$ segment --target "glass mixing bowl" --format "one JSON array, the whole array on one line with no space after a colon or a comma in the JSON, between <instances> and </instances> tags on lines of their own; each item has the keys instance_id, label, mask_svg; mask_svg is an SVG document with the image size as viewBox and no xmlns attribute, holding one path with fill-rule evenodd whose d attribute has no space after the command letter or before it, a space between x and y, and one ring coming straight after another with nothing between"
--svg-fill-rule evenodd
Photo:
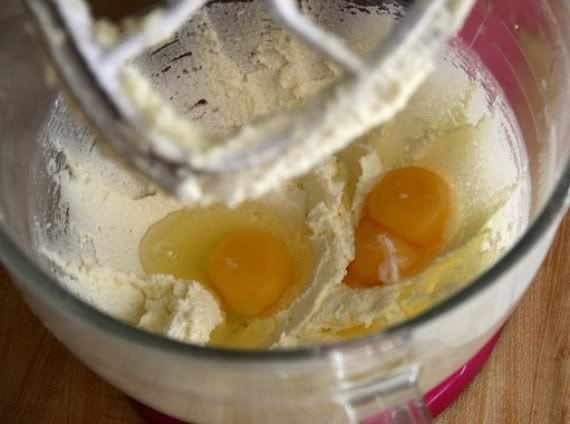
<instances>
[{"instance_id":1,"label":"glass mixing bowl","mask_svg":"<svg viewBox=\"0 0 570 424\"><path fill-rule=\"evenodd\" d=\"M374 422L423 422L429 420L421 394L438 384L474 355L501 327L528 288L549 247L561 219L568 207L570 178L570 54L570 0L479 0L459 38L479 57L500 84L521 128L528 152L532 183L532 223L517 244L491 269L454 296L413 319L369 337L320 346L284 351L243 352L192 346L142 331L120 322L81 301L62 288L48 270L34 244L33 229L38 209L49 215L57 194L38 171L39 133L60 95L44 83L46 75L25 29L26 17L18 0L6 0L0 12L0 204L0 258L27 302L54 335L98 374L134 398L154 408L187 421L199 423L237 422Z\"/></svg>"}]
</instances>

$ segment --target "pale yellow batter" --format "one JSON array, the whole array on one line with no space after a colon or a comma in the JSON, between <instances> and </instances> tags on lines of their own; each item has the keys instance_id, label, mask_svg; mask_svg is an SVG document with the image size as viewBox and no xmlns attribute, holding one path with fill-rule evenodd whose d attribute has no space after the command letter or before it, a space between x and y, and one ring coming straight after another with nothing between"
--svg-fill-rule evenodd
<instances>
[{"instance_id":1,"label":"pale yellow batter","mask_svg":"<svg viewBox=\"0 0 570 424\"><path fill-rule=\"evenodd\" d=\"M373 131L304 175L259 198L236 207L187 208L129 171L99 143L91 150L62 136L53 143L66 157L66 167L51 170L61 190L60 206L69 219L58 224L57 237L44 241L42 249L59 271L62 283L78 296L110 314L133 325L186 342L245 348L285 348L328 341L373 332L414 316L464 286L493 263L514 241L528 221L528 187L525 154L509 115L500 98L491 103L482 84L484 74L469 78L458 64L470 61L452 50L440 61L437 71L414 97L410 105L390 123ZM349 265L355 258L355 236L370 192L388 171L412 165L422 167L442 176L453 194L455 227L435 255L413 277L385 278L384 284L356 289L344 283ZM284 50L266 49L253 58L266 60L258 67L237 66L230 58L217 53L209 59L206 50L193 52L208 69L204 86L212 86L213 96L229 93L231 99L223 99L221 118L211 126L221 133L274 109L290 106L329 83L336 70L307 54L307 50L290 40ZM261 295L240 296L248 290L249 278L237 279L242 291L228 290L223 273L225 254L219 244L231 234L245 230L254 232L265 258L276 272L264 274L269 288ZM231 85L235 78L245 81L244 85ZM214 81L224 80L224 87L216 87ZM220 248L220 257L211 255Z\"/></svg>"}]
</instances>

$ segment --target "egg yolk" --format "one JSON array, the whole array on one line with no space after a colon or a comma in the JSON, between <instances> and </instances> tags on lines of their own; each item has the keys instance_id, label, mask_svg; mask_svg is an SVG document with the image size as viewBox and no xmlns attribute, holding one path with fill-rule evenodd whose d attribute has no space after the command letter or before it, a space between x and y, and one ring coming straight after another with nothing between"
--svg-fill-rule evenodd
<instances>
[{"instance_id":1,"label":"egg yolk","mask_svg":"<svg viewBox=\"0 0 570 424\"><path fill-rule=\"evenodd\" d=\"M209 255L207 262L207 274L211 285L218 293L228 308L236 314L247 317L252 317L263 313L276 303L290 283L291 279L291 259L284 244L267 232L256 230L241 230L226 235L213 249Z\"/></svg>"},{"instance_id":2,"label":"egg yolk","mask_svg":"<svg viewBox=\"0 0 570 424\"><path fill-rule=\"evenodd\" d=\"M423 270L441 250L450 236L453 218L453 192L448 183L439 175L427 169L415 166L411 166L393 170L387 173L372 191L366 202L364 216L356 229L355 240L355 259L349 266L345 283L352 287L368 287L395 282L402 278L414 276Z\"/></svg>"},{"instance_id":3,"label":"egg yolk","mask_svg":"<svg viewBox=\"0 0 570 424\"><path fill-rule=\"evenodd\" d=\"M379 226L369 218L364 218L356 230L356 252L355 259L348 267L349 278L348 284L354 287L371 287L379 284L392 282L407 277L412 276L422 270L429 252L420 247L412 245L405 240Z\"/></svg>"},{"instance_id":4,"label":"egg yolk","mask_svg":"<svg viewBox=\"0 0 570 424\"><path fill-rule=\"evenodd\" d=\"M446 227L450 219L452 204L452 193L449 185L442 177L427 169L415 166L411 166L390 171L386 174L372 192L367 203L367 210L373 220L383 227L411 243L422 246L427 246L439 242L444 238Z\"/></svg>"}]
</instances>

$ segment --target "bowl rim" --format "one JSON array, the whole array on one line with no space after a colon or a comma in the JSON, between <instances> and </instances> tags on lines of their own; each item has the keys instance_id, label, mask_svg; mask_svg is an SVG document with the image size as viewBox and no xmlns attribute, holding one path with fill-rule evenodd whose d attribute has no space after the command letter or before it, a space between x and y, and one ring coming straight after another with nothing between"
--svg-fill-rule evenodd
<instances>
[{"instance_id":1,"label":"bowl rim","mask_svg":"<svg viewBox=\"0 0 570 424\"><path fill-rule=\"evenodd\" d=\"M331 352L377 343L410 333L457 308L489 287L500 282L500 277L511 269L542 237L553 224L558 225L557 218L567 211L570 202L570 157L547 202L534 221L510 250L494 265L457 293L433 307L408 320L396 324L376 333L352 339L312 346L273 350L232 350L214 347L192 345L143 330L114 318L80 299L67 290L46 272L38 267L9 237L0 226L0 260L11 274L25 290L35 293L52 308L62 309L64 314L70 315L111 335L139 345L169 354L183 355L189 358L204 359L211 361L230 361L244 363L272 363L280 361L298 361L324 358Z\"/></svg>"}]
</instances>

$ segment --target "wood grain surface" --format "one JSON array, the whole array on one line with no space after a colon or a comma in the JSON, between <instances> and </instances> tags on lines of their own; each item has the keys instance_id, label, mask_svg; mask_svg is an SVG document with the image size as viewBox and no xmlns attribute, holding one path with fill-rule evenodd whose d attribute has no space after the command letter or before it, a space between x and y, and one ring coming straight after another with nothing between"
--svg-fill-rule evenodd
<instances>
[{"instance_id":1,"label":"wood grain surface","mask_svg":"<svg viewBox=\"0 0 570 424\"><path fill-rule=\"evenodd\" d=\"M567 216L554 246L530 290L508 323L498 344L489 361L474 382L448 410L437 420L436 424L467 423L531 423L570 424L570 282L570 216ZM9 282L9 278L0 266L0 423L64 423L133 424L144 423L123 395L89 371L46 331L25 305Z\"/></svg>"}]
</instances>

